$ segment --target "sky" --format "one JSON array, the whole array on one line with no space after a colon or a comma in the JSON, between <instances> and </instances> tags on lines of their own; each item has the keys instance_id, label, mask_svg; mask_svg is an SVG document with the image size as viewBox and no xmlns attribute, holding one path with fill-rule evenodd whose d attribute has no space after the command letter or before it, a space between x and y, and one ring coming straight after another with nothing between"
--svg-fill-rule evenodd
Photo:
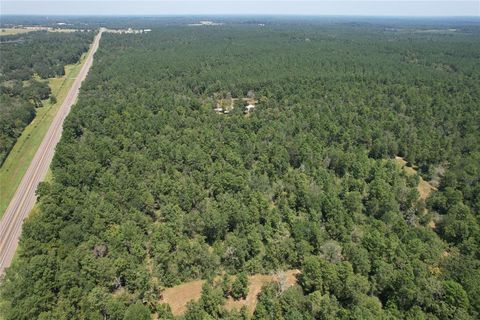
<instances>
[{"instance_id":1,"label":"sky","mask_svg":"<svg viewBox=\"0 0 480 320\"><path fill-rule=\"evenodd\" d=\"M0 0L0 15L16 14L27 15L33 14L38 15L320 15L371 16L471 16L480 17L480 0L425 0L421 1L405 0L303 0L296 1L290 0L262 0L258 1L250 0L239 1L235 0L224 1L220 0L159 0L139 1L123 0L119 1L107 0L96 1L92 0L63 0L45 1L39 0L35 1L19 0Z\"/></svg>"}]
</instances>

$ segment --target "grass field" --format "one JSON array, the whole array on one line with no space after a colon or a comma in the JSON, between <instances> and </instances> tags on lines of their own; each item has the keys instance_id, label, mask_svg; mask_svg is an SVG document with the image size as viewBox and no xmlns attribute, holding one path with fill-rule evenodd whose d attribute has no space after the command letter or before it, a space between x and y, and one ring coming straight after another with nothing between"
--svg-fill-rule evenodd
<instances>
[{"instance_id":1,"label":"grass field","mask_svg":"<svg viewBox=\"0 0 480 320\"><path fill-rule=\"evenodd\" d=\"M0 30L0 36L5 35L13 35L22 33L26 33L35 30L23 28L3 28L1 29Z\"/></svg>"},{"instance_id":2,"label":"grass field","mask_svg":"<svg viewBox=\"0 0 480 320\"><path fill-rule=\"evenodd\" d=\"M37 109L37 113L35 118L24 130L0 169L0 217L3 215L21 180L37 150L50 125L69 90L72 85L75 78L79 72L86 58L86 54L84 54L79 63L65 66L65 76L49 79L49 85L53 94L57 99L57 103L52 105L49 100L43 101L44 106Z\"/></svg>"},{"instance_id":3,"label":"grass field","mask_svg":"<svg viewBox=\"0 0 480 320\"><path fill-rule=\"evenodd\" d=\"M12 35L42 30L47 30L45 29L40 29L22 28L4 28L0 29L0 36L7 35ZM78 30L72 29L48 29L49 32L73 32Z\"/></svg>"}]
</instances>

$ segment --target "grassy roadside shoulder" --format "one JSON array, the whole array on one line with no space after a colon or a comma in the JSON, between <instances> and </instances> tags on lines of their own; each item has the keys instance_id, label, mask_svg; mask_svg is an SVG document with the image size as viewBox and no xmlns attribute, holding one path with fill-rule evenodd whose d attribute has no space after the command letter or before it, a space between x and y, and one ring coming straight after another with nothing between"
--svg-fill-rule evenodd
<instances>
[{"instance_id":1,"label":"grassy roadside shoulder","mask_svg":"<svg viewBox=\"0 0 480 320\"><path fill-rule=\"evenodd\" d=\"M53 104L48 100L43 101L43 107L37 109L36 117L24 130L9 154L0 170L0 217L3 215L7 207L31 162L55 116L60 107L86 59L87 53L84 53L79 62L75 64L65 66L65 75L61 77L50 78L49 83L52 93L57 99L57 103Z\"/></svg>"},{"instance_id":2,"label":"grassy roadside shoulder","mask_svg":"<svg viewBox=\"0 0 480 320\"><path fill-rule=\"evenodd\" d=\"M2 312L3 311L7 308L7 302L0 297L0 320L4 320L5 319ZM33 216L34 215L38 212L39 212L39 203L36 203L32 209L29 215L29 217ZM13 257L11 265L16 264L18 257L19 253L19 249L21 248L20 244L19 246L15 253L14 257ZM48 182L52 180L52 173L50 169L49 169L45 178L45 182L46 180Z\"/></svg>"}]
</instances>

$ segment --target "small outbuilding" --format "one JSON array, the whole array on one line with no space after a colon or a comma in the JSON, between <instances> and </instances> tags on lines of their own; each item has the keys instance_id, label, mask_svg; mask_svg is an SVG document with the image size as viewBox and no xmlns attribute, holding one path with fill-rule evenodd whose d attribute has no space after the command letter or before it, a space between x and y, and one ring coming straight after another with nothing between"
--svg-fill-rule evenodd
<instances>
[{"instance_id":1,"label":"small outbuilding","mask_svg":"<svg viewBox=\"0 0 480 320\"><path fill-rule=\"evenodd\" d=\"M255 106L256 105L250 104L245 107L245 112L248 113L252 112L254 110Z\"/></svg>"}]
</instances>

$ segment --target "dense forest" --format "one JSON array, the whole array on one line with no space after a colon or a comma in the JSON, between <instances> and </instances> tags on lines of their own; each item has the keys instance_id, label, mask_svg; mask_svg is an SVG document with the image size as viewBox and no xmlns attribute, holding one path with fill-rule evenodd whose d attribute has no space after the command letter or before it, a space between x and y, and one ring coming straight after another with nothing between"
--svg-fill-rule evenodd
<instances>
[{"instance_id":1,"label":"dense forest","mask_svg":"<svg viewBox=\"0 0 480 320\"><path fill-rule=\"evenodd\" d=\"M173 318L169 308L159 302L164 289L192 279L207 279L200 301L189 304L185 319L479 319L480 307L480 28L420 32L369 25L292 23L272 26L245 25L209 27L164 26L142 35L104 34L93 66L82 88L79 101L68 117L52 165L53 179L39 187L40 208L25 221L17 261L8 269L0 289L5 319L128 319ZM212 280L223 275L238 275L231 294L244 297L245 275L299 268L298 284L285 290L274 283L263 288L252 316L244 310L228 312L221 306L225 302L223 286ZM435 180L437 189L424 202L416 189L420 176L427 181ZM417 167L419 175L407 175L393 160L398 155ZM238 98L229 114L213 112L218 100ZM249 96L257 100L254 112L246 114L240 99Z\"/></svg>"},{"instance_id":2,"label":"dense forest","mask_svg":"<svg viewBox=\"0 0 480 320\"><path fill-rule=\"evenodd\" d=\"M82 54L87 51L93 38L93 33L85 32L68 33L39 31L22 34L0 37L0 165L1 165L25 127L35 118L35 109L42 106L42 101L51 97L51 91L45 79L65 75L64 65L78 62ZM52 102L56 99L52 95Z\"/></svg>"}]
</instances>

